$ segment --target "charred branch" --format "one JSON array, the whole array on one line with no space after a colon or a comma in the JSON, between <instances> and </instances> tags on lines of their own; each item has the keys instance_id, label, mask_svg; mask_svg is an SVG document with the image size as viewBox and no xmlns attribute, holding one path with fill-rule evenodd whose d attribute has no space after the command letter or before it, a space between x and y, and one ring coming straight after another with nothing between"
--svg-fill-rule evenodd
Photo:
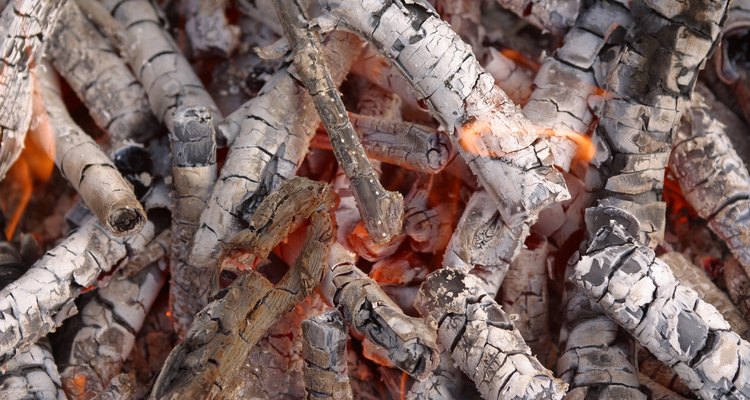
<instances>
[{"instance_id":1,"label":"charred branch","mask_svg":"<svg viewBox=\"0 0 750 400\"><path fill-rule=\"evenodd\" d=\"M305 384L309 399L337 399L344 400L353 398L347 370L346 353L346 347L348 336L343 318L339 312L334 310L306 320L302 322L303 342L303 354L305 361L304 371L305 375Z\"/></svg>"},{"instance_id":2,"label":"charred branch","mask_svg":"<svg viewBox=\"0 0 750 400\"><path fill-rule=\"evenodd\" d=\"M442 352L440 355L440 363L424 380L415 382L406 396L406 400L457 400L480 399L481 397L472 383L467 377L455 364L449 352Z\"/></svg>"}]
</instances>

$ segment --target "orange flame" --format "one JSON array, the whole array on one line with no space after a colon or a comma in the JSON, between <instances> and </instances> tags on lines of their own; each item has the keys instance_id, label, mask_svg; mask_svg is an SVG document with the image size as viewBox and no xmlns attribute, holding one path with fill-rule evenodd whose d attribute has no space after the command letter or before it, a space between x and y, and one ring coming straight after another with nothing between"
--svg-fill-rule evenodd
<instances>
[{"instance_id":1,"label":"orange flame","mask_svg":"<svg viewBox=\"0 0 750 400\"><path fill-rule=\"evenodd\" d=\"M596 155L596 149L590 137L571 130L557 129L544 129L544 135L550 137L564 137L576 143L577 149L576 159L580 160L584 162L589 162Z\"/></svg>"}]
</instances>

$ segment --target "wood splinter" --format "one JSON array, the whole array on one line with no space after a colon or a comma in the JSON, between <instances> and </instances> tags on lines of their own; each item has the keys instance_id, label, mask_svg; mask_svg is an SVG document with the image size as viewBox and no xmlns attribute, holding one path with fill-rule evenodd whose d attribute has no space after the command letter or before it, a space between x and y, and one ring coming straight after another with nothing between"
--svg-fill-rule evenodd
<instances>
[{"instance_id":1,"label":"wood splinter","mask_svg":"<svg viewBox=\"0 0 750 400\"><path fill-rule=\"evenodd\" d=\"M346 347L349 336L342 316L338 311L333 310L308 319L302 322L303 337L302 342L305 364L303 368L308 400L328 399L335 400L349 400L353 398L347 370Z\"/></svg>"},{"instance_id":2,"label":"wood splinter","mask_svg":"<svg viewBox=\"0 0 750 400\"><path fill-rule=\"evenodd\" d=\"M309 29L307 19L300 4L295 0L281 0L274 3L278 16L293 52L296 71L310 94L329 135L336 158L350 180L350 186L368 232L377 243L384 243L400 233L403 221L403 198L400 193L385 190L380 183L350 122L344 104L328 69L321 50L317 33Z\"/></svg>"},{"instance_id":3,"label":"wood splinter","mask_svg":"<svg viewBox=\"0 0 750 400\"><path fill-rule=\"evenodd\" d=\"M158 399L221 398L222 390L241 368L252 348L271 326L308 295L320 280L326 255L333 238L332 223L329 211L334 206L334 197L328 185L296 177L281 184L279 188L264 199L249 222L249 228L237 235L227 250L224 262L240 263L249 268L266 257L277 244L309 218L307 236L301 252L294 265L275 286L258 272L250 270L217 294L207 306L197 314L183 342L174 348L170 354L156 382L151 397Z\"/></svg>"}]
</instances>

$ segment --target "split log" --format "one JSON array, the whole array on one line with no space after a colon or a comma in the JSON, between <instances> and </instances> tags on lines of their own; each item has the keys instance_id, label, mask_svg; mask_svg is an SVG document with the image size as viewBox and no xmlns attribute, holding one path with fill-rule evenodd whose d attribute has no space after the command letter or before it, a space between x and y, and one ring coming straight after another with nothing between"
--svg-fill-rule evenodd
<instances>
[{"instance_id":1,"label":"split log","mask_svg":"<svg viewBox=\"0 0 750 400\"><path fill-rule=\"evenodd\" d=\"M708 104L700 93L695 92L693 96L693 105L684 115L682 124L675 134L674 143L670 160L670 169L679 183L685 199L695 209L699 216L707 220L712 231L724 240L728 247L746 269L750 269L750 198L750 173L736 151L726 132L726 125L716 117L722 115L715 111L717 103Z\"/></svg>"},{"instance_id":2,"label":"split log","mask_svg":"<svg viewBox=\"0 0 750 400\"><path fill-rule=\"evenodd\" d=\"M655 257L653 250L638 244L635 239L618 224L602 227L576 266L571 280L583 290L611 318L631 334L645 347L661 361L670 365L701 398L750 397L750 344L729 329L729 325L714 307L702 300L697 293L679 282L665 263Z\"/></svg>"},{"instance_id":3,"label":"split log","mask_svg":"<svg viewBox=\"0 0 750 400\"><path fill-rule=\"evenodd\" d=\"M342 166L350 182L350 187L367 230L375 243L386 243L401 232L403 220L403 196L399 193L385 190L380 183L348 118L344 104L328 69L320 47L318 34L307 27L309 23L302 7L297 0L281 0L273 2L294 56L293 60L297 73L310 94L328 134L338 163Z\"/></svg>"},{"instance_id":4,"label":"split log","mask_svg":"<svg viewBox=\"0 0 750 400\"><path fill-rule=\"evenodd\" d=\"M57 366L53 357L49 341L46 337L42 337L36 343L29 346L26 350L20 351L3 366L0 375L0 399L23 399L30 398L66 400ZM0 231L0 289L4 288L24 274L28 267L24 264L18 251L5 239L4 234Z\"/></svg>"},{"instance_id":5,"label":"split log","mask_svg":"<svg viewBox=\"0 0 750 400\"><path fill-rule=\"evenodd\" d=\"M120 372L134 345L136 336L142 326L149 311L166 280L166 261L158 261L131 278L122 280L117 276L109 282L108 286L98 289L92 298L83 307L80 314L70 320L65 327L69 335L65 335L66 341L56 348L58 354L64 354L58 357L63 387L70 397L76 399L91 399L108 388L113 380Z\"/></svg>"},{"instance_id":6,"label":"split log","mask_svg":"<svg viewBox=\"0 0 750 400\"><path fill-rule=\"evenodd\" d=\"M736 259L732 258L724 265L724 282L730 297L742 314L746 320L750 320L750 279Z\"/></svg>"},{"instance_id":7,"label":"split log","mask_svg":"<svg viewBox=\"0 0 750 400\"><path fill-rule=\"evenodd\" d=\"M334 310L303 321L302 325L303 339L303 354L305 361L305 384L309 399L339 399L344 400L353 398L347 370L346 355L346 347L348 336L343 318L339 312Z\"/></svg>"},{"instance_id":8,"label":"split log","mask_svg":"<svg viewBox=\"0 0 750 400\"><path fill-rule=\"evenodd\" d=\"M416 379L422 379L434 369L439 361L439 354L435 340L434 331L429 328L422 319L407 316L383 291L375 281L370 278L355 265L354 255L338 244L333 244L328 261L328 269L324 280L323 291L326 297L338 307L345 319L354 330L385 350L388 358L394 365Z\"/></svg>"},{"instance_id":9,"label":"split log","mask_svg":"<svg viewBox=\"0 0 750 400\"><path fill-rule=\"evenodd\" d=\"M727 321L734 332L743 337L748 337L750 326L740 311L734 305L731 300L723 290L716 286L703 269L695 265L686 257L682 253L670 252L659 257L660 260L667 264L674 275L678 279L684 284L697 292L702 300L714 306Z\"/></svg>"},{"instance_id":10,"label":"split log","mask_svg":"<svg viewBox=\"0 0 750 400\"><path fill-rule=\"evenodd\" d=\"M185 2L185 28L192 49L196 56L211 56L216 55L227 58L236 48L239 44L240 29L227 21L226 9L229 5L229 0L216 0L204 1L196 0Z\"/></svg>"},{"instance_id":11,"label":"split log","mask_svg":"<svg viewBox=\"0 0 750 400\"><path fill-rule=\"evenodd\" d=\"M151 111L144 89L132 73L123 59L118 56L114 48L107 40L85 16L74 0L70 0L65 6L59 22L50 38L47 54L53 65L87 108L95 123L110 134L113 149L119 148L128 140L142 142L157 135L162 128Z\"/></svg>"},{"instance_id":12,"label":"split log","mask_svg":"<svg viewBox=\"0 0 750 400\"><path fill-rule=\"evenodd\" d=\"M49 251L39 260L21 277L0 291L0 363L4 362L18 352L24 350L41 338L61 325L63 321L77 312L74 301L81 291L95 283L100 274L111 271L116 266L127 262L129 254L135 254L154 238L155 228L151 222L147 222L138 234L124 238L114 236L93 217L88 217L77 230L71 233L59 244Z\"/></svg>"},{"instance_id":13,"label":"split log","mask_svg":"<svg viewBox=\"0 0 750 400\"><path fill-rule=\"evenodd\" d=\"M532 235L527 242L531 247L524 247L510 265L500 288L499 298L498 302L506 314L514 316L513 323L515 327L521 334L531 351L543 365L548 365L548 359L553 352L549 326L548 311L550 307L548 296L547 273L549 246L546 240L542 237Z\"/></svg>"},{"instance_id":14,"label":"split log","mask_svg":"<svg viewBox=\"0 0 750 400\"><path fill-rule=\"evenodd\" d=\"M543 398L548 399L563 399L567 386L540 364L499 305L483 290L477 278L455 270L441 269L429 275L420 289L416 305L421 314L429 318L438 325L438 341L452 356L458 367L472 379L483 398L488 399L504 398L511 399Z\"/></svg>"},{"instance_id":15,"label":"split log","mask_svg":"<svg viewBox=\"0 0 750 400\"><path fill-rule=\"evenodd\" d=\"M509 227L501 217L490 195L484 191L478 191L473 194L465 208L446 250L443 262L443 266L472 274L478 278L483 289L492 297L496 295L512 261L520 251L523 245L523 237L528 234L528 227L524 226L513 228Z\"/></svg>"},{"instance_id":16,"label":"split log","mask_svg":"<svg viewBox=\"0 0 750 400\"><path fill-rule=\"evenodd\" d=\"M239 216L252 214L261 200L284 180L293 176L307 151L310 140L319 122L310 97L288 71L284 70L276 74L262 90L262 94L248 102L217 126L217 144L223 140L232 146L200 220L200 226L196 232L188 260L190 267L201 277L200 282L210 282L217 268L221 247L243 228L244 223ZM339 66L334 74L336 82L342 81L349 66L360 50L360 45L352 35L342 34L333 34L328 36L325 52L332 65ZM212 284L207 284L192 293L193 298L187 305L194 315L207 303Z\"/></svg>"},{"instance_id":17,"label":"split log","mask_svg":"<svg viewBox=\"0 0 750 400\"><path fill-rule=\"evenodd\" d=\"M561 175L552 166L552 157L547 142L500 89L495 86L493 78L482 69L468 45L463 42L425 1L394 1L374 0L354 3L337 0L321 0L324 12L319 22L322 26L350 29L374 44L408 79L442 125L459 143L459 151L496 204L504 221L511 227L534 223L541 209L568 198Z\"/></svg>"},{"instance_id":18,"label":"split log","mask_svg":"<svg viewBox=\"0 0 750 400\"><path fill-rule=\"evenodd\" d=\"M333 239L332 224L329 212L335 202L327 185L295 177L283 183L279 188L264 199L249 222L249 228L239 234L228 249L226 262L243 262L249 267L268 256L274 247L308 218L310 223L302 250L294 265L275 286L259 273L251 270L216 295L213 301L198 313L183 342L173 349L158 378L151 396L160 399L203 398L220 398L224 386L239 370L251 349L273 324L309 294L320 280L329 246ZM247 253L231 259L241 249L245 249Z\"/></svg>"},{"instance_id":19,"label":"split log","mask_svg":"<svg viewBox=\"0 0 750 400\"><path fill-rule=\"evenodd\" d=\"M183 338L194 315L190 306L194 291L207 284L188 262L188 257L191 243L198 228L201 214L204 210L217 176L216 155L216 145L212 117L208 110L202 107L187 107L178 109L174 117L174 130L170 136L172 151L172 177L174 189L173 197L172 228L173 237L170 253L170 302L175 323L175 330Z\"/></svg>"},{"instance_id":20,"label":"split log","mask_svg":"<svg viewBox=\"0 0 750 400\"><path fill-rule=\"evenodd\" d=\"M107 0L100 3L119 22L126 32L125 48L120 49L146 91L152 111L171 133L174 129L173 120L175 111L180 107L199 106L207 108L216 121L221 117L216 105L170 35L165 29L158 8L149 0Z\"/></svg>"},{"instance_id":21,"label":"split log","mask_svg":"<svg viewBox=\"0 0 750 400\"><path fill-rule=\"evenodd\" d=\"M0 62L3 66L0 70L0 180L4 179L7 172L19 156L23 147L24 140L32 118L32 87L31 72L33 65L40 62L46 40L55 26L65 1L15 0L3 9L0 18L0 27L3 27L4 34L0 37Z\"/></svg>"},{"instance_id":22,"label":"split log","mask_svg":"<svg viewBox=\"0 0 750 400\"><path fill-rule=\"evenodd\" d=\"M63 101L55 74L49 65L43 64L34 71L36 82L35 103L35 112L40 128L49 134L50 142L45 145L47 154L54 159L58 168L67 181L76 189L83 201L94 213L106 228L117 235L125 235L137 232L142 228L146 219L145 211L134 194L131 186L117 170L108 156L100 150L98 146L73 120L69 114Z\"/></svg>"}]
</instances>

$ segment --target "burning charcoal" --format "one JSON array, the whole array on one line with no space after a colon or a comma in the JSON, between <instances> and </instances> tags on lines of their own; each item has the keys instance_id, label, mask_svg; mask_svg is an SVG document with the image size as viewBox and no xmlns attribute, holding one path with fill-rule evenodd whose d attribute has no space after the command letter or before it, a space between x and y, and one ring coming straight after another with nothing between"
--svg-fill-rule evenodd
<instances>
[{"instance_id":1,"label":"burning charcoal","mask_svg":"<svg viewBox=\"0 0 750 400\"><path fill-rule=\"evenodd\" d=\"M495 203L487 192L477 191L472 195L454 232L444 256L443 265L449 268L460 270L467 273L471 273L477 277L483 289L492 297L496 295L511 263L523 246L523 237L528 233L528 227L524 226L513 228L508 227L501 217L496 208Z\"/></svg>"},{"instance_id":2,"label":"burning charcoal","mask_svg":"<svg viewBox=\"0 0 750 400\"><path fill-rule=\"evenodd\" d=\"M42 337L36 343L31 345L25 350L19 351L4 365L0 374L0 398L15 399L37 398L42 399L65 399L57 366L53 357L49 341L46 337ZM0 289L4 288L9 284L17 279L27 270L27 266L23 264L19 253L5 238L0 229Z\"/></svg>"},{"instance_id":3,"label":"burning charcoal","mask_svg":"<svg viewBox=\"0 0 750 400\"><path fill-rule=\"evenodd\" d=\"M309 217L310 223L302 250L294 265L275 286L259 273L251 270L236 280L227 288L218 293L208 305L197 314L183 342L174 348L156 382L152 396L165 399L214 397L220 395L223 387L239 370L251 349L273 324L309 294L319 281L323 270L324 258L333 239L332 222L328 212L335 201L327 185L295 177L283 183L279 188L264 199L249 222L249 228L236 237L225 261L246 263L250 266L269 255L270 251L290 232L299 227ZM248 252L234 260L230 258L241 248Z\"/></svg>"},{"instance_id":4,"label":"burning charcoal","mask_svg":"<svg viewBox=\"0 0 750 400\"><path fill-rule=\"evenodd\" d=\"M748 42L750 35L750 0L736 0L731 2L726 21L723 29L721 47L714 58L718 76L724 83L730 87L735 96L741 112L744 116L746 121L750 124L750 60Z\"/></svg>"},{"instance_id":5,"label":"burning charcoal","mask_svg":"<svg viewBox=\"0 0 750 400\"><path fill-rule=\"evenodd\" d=\"M698 293L701 299L715 307L719 312L727 321L734 332L743 337L748 337L750 326L740 311L734 305L728 296L722 290L717 287L703 269L695 265L681 253L673 252L669 252L659 257L660 260L667 264L674 275L678 279L684 284Z\"/></svg>"},{"instance_id":6,"label":"burning charcoal","mask_svg":"<svg viewBox=\"0 0 750 400\"><path fill-rule=\"evenodd\" d=\"M397 367L416 379L423 379L437 365L439 355L435 342L434 333L422 319L407 316L382 290L375 281L370 278L355 265L354 255L337 243L332 246L328 262L328 269L324 282L323 288L325 296L340 309L345 319L354 330L385 350L390 361Z\"/></svg>"},{"instance_id":7,"label":"burning charcoal","mask_svg":"<svg viewBox=\"0 0 750 400\"><path fill-rule=\"evenodd\" d=\"M461 400L480 399L481 397L472 383L461 370L456 367L450 353L443 351L440 355L440 362L436 369L431 372L424 380L415 382L406 397L407 400Z\"/></svg>"},{"instance_id":8,"label":"burning charcoal","mask_svg":"<svg viewBox=\"0 0 750 400\"><path fill-rule=\"evenodd\" d=\"M738 155L725 131L726 128L722 121L714 118L718 115L699 93L693 95L693 106L685 113L681 127L676 131L670 162L670 169L678 181L688 203L692 205L701 217L708 220L710 229L724 240L731 251L746 269L750 269L750 214L747 209L750 205L750 175L745 165Z\"/></svg>"},{"instance_id":9,"label":"burning charcoal","mask_svg":"<svg viewBox=\"0 0 750 400\"><path fill-rule=\"evenodd\" d=\"M346 356L346 344L348 340L348 334L341 314L334 310L303 321L302 325L303 335L303 353L305 361L305 383L309 399L353 399L347 371Z\"/></svg>"},{"instance_id":10,"label":"burning charcoal","mask_svg":"<svg viewBox=\"0 0 750 400\"><path fill-rule=\"evenodd\" d=\"M45 41L55 26L63 3L37 0L15 1L6 7L0 9L0 28L4 34L0 38L0 61L3 66L0 70L0 180L4 179L7 172L19 156L32 118L32 92L31 69L33 65L40 63Z\"/></svg>"},{"instance_id":11,"label":"burning charcoal","mask_svg":"<svg viewBox=\"0 0 750 400\"><path fill-rule=\"evenodd\" d=\"M750 319L750 279L736 259L732 258L724 266L724 281L729 295L746 320Z\"/></svg>"},{"instance_id":12,"label":"burning charcoal","mask_svg":"<svg viewBox=\"0 0 750 400\"><path fill-rule=\"evenodd\" d=\"M576 266L571 279L615 321L631 334L661 361L671 365L688 386L704 399L727 397L750 397L750 344L731 331L729 325L714 307L702 300L697 293L679 282L665 263L656 258L652 250L637 243L634 238L619 225L602 227Z\"/></svg>"},{"instance_id":13,"label":"burning charcoal","mask_svg":"<svg viewBox=\"0 0 750 400\"><path fill-rule=\"evenodd\" d=\"M119 374L125 360L129 355L134 345L136 335L139 331L150 309L166 280L165 271L167 262L161 261L152 264L138 274L129 279L121 279L118 275L110 281L108 286L98 289L92 298L83 307L79 314L66 323L65 329L69 332L63 347L57 347L57 353L66 355L58 358L63 386L69 397L76 399L89 399L108 388L112 379Z\"/></svg>"},{"instance_id":14,"label":"burning charcoal","mask_svg":"<svg viewBox=\"0 0 750 400\"><path fill-rule=\"evenodd\" d=\"M77 312L73 302L83 289L95 283L100 274L111 271L116 265L128 262L128 254L135 254L154 238L155 228L151 222L147 222L138 234L124 238L114 236L93 217L88 217L81 226L58 245L49 251L39 260L21 277L0 291L0 363L7 360L19 351L26 349L33 343L60 325L65 320Z\"/></svg>"},{"instance_id":15,"label":"burning charcoal","mask_svg":"<svg viewBox=\"0 0 750 400\"><path fill-rule=\"evenodd\" d=\"M683 400L684 398L654 381L646 375L641 374L639 378L643 392L647 394L648 398L652 400Z\"/></svg>"},{"instance_id":16,"label":"burning charcoal","mask_svg":"<svg viewBox=\"0 0 750 400\"><path fill-rule=\"evenodd\" d=\"M392 2L377 0L362 2L344 2L337 0L323 0L324 15L319 23L324 26L341 26L359 33L378 48L410 81L445 129L453 135L460 145L460 152L496 204L504 221L511 227L534 222L542 208L568 198L561 175L552 167L552 157L547 143L517 108L494 83L494 79L482 69L468 46L460 40L447 23L443 22L429 4L420 1Z\"/></svg>"},{"instance_id":17,"label":"burning charcoal","mask_svg":"<svg viewBox=\"0 0 750 400\"><path fill-rule=\"evenodd\" d=\"M529 238L534 242L530 247L524 247L510 266L501 285L498 302L506 314L514 315L513 324L519 331L532 352L542 364L547 365L552 346L549 327L548 316L549 304L547 282L547 257L549 253L549 245L543 237L533 235Z\"/></svg>"},{"instance_id":18,"label":"burning charcoal","mask_svg":"<svg viewBox=\"0 0 750 400\"><path fill-rule=\"evenodd\" d=\"M281 0L273 2L294 56L294 64L301 79L311 96L329 136L337 160L349 179L350 187L367 230L375 243L386 243L399 234L402 228L403 218L403 198L400 193L385 190L380 183L348 118L345 107L326 65L316 32L307 29L307 19L298 0Z\"/></svg>"},{"instance_id":19,"label":"burning charcoal","mask_svg":"<svg viewBox=\"0 0 750 400\"><path fill-rule=\"evenodd\" d=\"M186 10L186 17L185 27L192 49L197 56L216 55L228 57L239 44L239 28L230 24L227 20L226 9L229 5L229 0L194 0L185 2L183 6Z\"/></svg>"},{"instance_id":20,"label":"burning charcoal","mask_svg":"<svg viewBox=\"0 0 750 400\"><path fill-rule=\"evenodd\" d=\"M172 176L174 189L173 198L172 229L174 237L170 251L170 299L176 331L183 337L192 320L193 314L191 304L193 293L209 282L214 272L206 269L196 270L192 269L187 258L194 235L198 228L201 214L205 208L217 175L216 158L216 146L212 118L208 110L202 107L179 108L174 117L174 130L170 137L172 148Z\"/></svg>"},{"instance_id":21,"label":"burning charcoal","mask_svg":"<svg viewBox=\"0 0 750 400\"><path fill-rule=\"evenodd\" d=\"M94 213L108 230L117 235L125 235L137 232L141 229L146 219L145 212L132 190L130 185L117 170L107 155L102 152L92 138L87 135L71 118L61 97L60 90L54 73L48 65L43 64L35 70L38 94L35 105L38 122L50 133L51 139L46 150L49 156L54 159L58 168L80 195L83 201Z\"/></svg>"},{"instance_id":22,"label":"burning charcoal","mask_svg":"<svg viewBox=\"0 0 750 400\"><path fill-rule=\"evenodd\" d=\"M192 106L205 106L215 118L221 117L218 109L188 62L180 52L174 41L164 28L160 13L150 0L135 0L131 1L115 0L106 0L101 3L126 30L125 48L120 49L130 65L132 70L137 71L137 77L146 90L151 108L158 119L163 122L169 131L173 131L173 114L179 107Z\"/></svg>"},{"instance_id":23,"label":"burning charcoal","mask_svg":"<svg viewBox=\"0 0 750 400\"><path fill-rule=\"evenodd\" d=\"M107 40L85 16L74 1L68 1L64 8L60 19L50 40L47 53L56 69L69 84L88 109L91 116L99 127L109 132L113 143L112 148L119 149L126 140L144 141L156 135L161 128L151 110L143 88L129 69L124 60L117 56L113 47Z\"/></svg>"},{"instance_id":24,"label":"burning charcoal","mask_svg":"<svg viewBox=\"0 0 750 400\"><path fill-rule=\"evenodd\" d=\"M283 181L294 174L304 155L318 122L316 113L311 103L311 99L288 71L284 70L276 74L265 87L262 94L250 101L219 124L218 131L232 146L200 220L200 226L196 232L188 260L191 269L208 274L216 272L221 245L227 243L245 225L238 216L252 213L263 198ZM345 72L359 51L360 45L348 34L333 34L328 37L326 52L331 58L331 64L341 67L335 75L337 80L343 80ZM209 296L209 284L192 293L193 298L186 306L196 314L206 303ZM217 143L223 138L219 134Z\"/></svg>"},{"instance_id":25,"label":"burning charcoal","mask_svg":"<svg viewBox=\"0 0 750 400\"><path fill-rule=\"evenodd\" d=\"M533 122L545 128L551 129L557 134L551 140L556 165L567 171L577 152L577 146L571 139L590 131L595 116L592 106L603 93L597 85L594 66L600 63L600 56L612 36L631 25L632 19L628 9L619 2L606 0L599 0L588 7L565 37L563 44L553 55L545 59L534 81L535 87L530 99L523 108L524 114Z\"/></svg>"},{"instance_id":26,"label":"burning charcoal","mask_svg":"<svg viewBox=\"0 0 750 400\"><path fill-rule=\"evenodd\" d=\"M556 35L560 35L576 21L581 4L580 0L569 1L557 0L550 1L534 0L495 0L504 8L506 8L533 25L545 31L549 31Z\"/></svg>"},{"instance_id":27,"label":"burning charcoal","mask_svg":"<svg viewBox=\"0 0 750 400\"><path fill-rule=\"evenodd\" d=\"M530 352L521 335L498 304L482 289L479 281L476 277L457 271L443 268L429 275L420 290L416 305L421 314L438 324L438 341L452 356L458 367L471 378L484 399L504 398L509 399L525 399L529 398L562 399L568 386L554 377L550 371L546 370Z\"/></svg>"}]
</instances>

